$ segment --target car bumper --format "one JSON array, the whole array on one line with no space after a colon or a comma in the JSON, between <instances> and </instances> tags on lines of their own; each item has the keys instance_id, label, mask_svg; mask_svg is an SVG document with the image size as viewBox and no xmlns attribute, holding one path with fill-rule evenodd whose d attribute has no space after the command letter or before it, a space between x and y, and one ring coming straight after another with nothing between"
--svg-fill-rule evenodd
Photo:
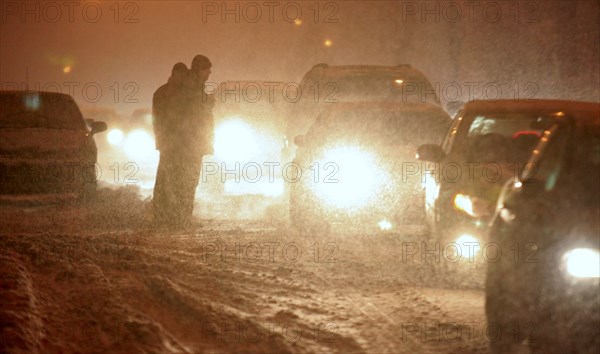
<instances>
[{"instance_id":1,"label":"car bumper","mask_svg":"<svg viewBox=\"0 0 600 354\"><path fill-rule=\"evenodd\" d=\"M362 206L352 208L334 207L329 206L311 192L305 192L311 196L303 201L302 208L309 208L319 214L322 219L339 228L366 231L387 231L394 232L401 231L408 225L420 224L420 220L423 212L422 195L417 192L408 192L383 195Z\"/></svg>"},{"instance_id":2,"label":"car bumper","mask_svg":"<svg viewBox=\"0 0 600 354\"><path fill-rule=\"evenodd\" d=\"M25 195L67 193L75 193L82 189L86 184L96 184L96 164L93 162L88 163L77 160L54 161L40 160L34 161L12 162L0 162L0 194L5 195Z\"/></svg>"}]
</instances>

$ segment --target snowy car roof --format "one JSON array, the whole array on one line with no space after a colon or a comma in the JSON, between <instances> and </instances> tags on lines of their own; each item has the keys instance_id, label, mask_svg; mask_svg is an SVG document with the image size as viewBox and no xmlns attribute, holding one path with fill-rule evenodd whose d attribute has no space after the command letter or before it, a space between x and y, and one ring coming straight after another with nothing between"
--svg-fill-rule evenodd
<instances>
[{"instance_id":1,"label":"snowy car roof","mask_svg":"<svg viewBox=\"0 0 600 354\"><path fill-rule=\"evenodd\" d=\"M424 112L428 111L432 113L441 113L448 115L441 107L433 104L425 103L414 103L400 102L391 100L389 101L382 101L376 102L372 101L350 102L340 102L329 104L331 105L325 109L328 111L340 111L353 110L372 109L396 111L414 111Z\"/></svg>"},{"instance_id":2,"label":"snowy car roof","mask_svg":"<svg viewBox=\"0 0 600 354\"><path fill-rule=\"evenodd\" d=\"M567 115L574 117L577 125L594 125L592 126L600 125L600 104L598 103L577 101L537 99L533 100L523 100L508 99L504 100L477 100L468 102L465 106L464 111L467 112L471 111L504 112L512 112L516 111L525 112L531 112L536 111L549 113L549 114L562 112Z\"/></svg>"}]
</instances>

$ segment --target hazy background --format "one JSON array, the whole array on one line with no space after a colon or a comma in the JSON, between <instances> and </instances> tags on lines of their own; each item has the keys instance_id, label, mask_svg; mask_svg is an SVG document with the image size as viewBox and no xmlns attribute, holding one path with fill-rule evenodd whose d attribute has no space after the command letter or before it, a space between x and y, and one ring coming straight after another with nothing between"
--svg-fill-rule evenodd
<instances>
[{"instance_id":1,"label":"hazy background","mask_svg":"<svg viewBox=\"0 0 600 354\"><path fill-rule=\"evenodd\" d=\"M270 80L297 82L312 65L321 62L336 64L412 64L438 85L441 98L510 98L545 97L599 101L599 6L597 1L544 1L455 1L336 1L257 2L153 1L85 1L75 2L1 1L0 36L0 80L3 90L26 85L27 79L30 87L71 93L84 110L112 109L125 117L150 107L152 92L168 78L172 65L180 60L189 65L194 54L204 53L214 62L211 81L236 80ZM331 47L324 44L326 40L331 40Z\"/></svg>"}]
</instances>

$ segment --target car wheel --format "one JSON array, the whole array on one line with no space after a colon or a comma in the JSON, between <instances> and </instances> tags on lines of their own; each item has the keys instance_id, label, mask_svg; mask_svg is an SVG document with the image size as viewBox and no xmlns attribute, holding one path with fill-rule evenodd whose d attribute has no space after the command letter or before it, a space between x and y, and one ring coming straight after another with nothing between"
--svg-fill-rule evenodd
<instances>
[{"instance_id":1,"label":"car wheel","mask_svg":"<svg viewBox=\"0 0 600 354\"><path fill-rule=\"evenodd\" d=\"M485 306L488 328L496 333L490 334L489 345L492 353L505 353L519 351L526 339L530 342L535 340L534 335L537 329L535 315L532 309L532 300L535 296L535 285L530 286L526 284L535 284L534 279L525 280L524 272L517 267L511 267L515 263L508 260L504 262L488 263L485 284Z\"/></svg>"},{"instance_id":2,"label":"car wheel","mask_svg":"<svg viewBox=\"0 0 600 354\"><path fill-rule=\"evenodd\" d=\"M489 346L490 352L494 354L499 353L508 353L513 352L513 339L511 335L511 314L514 310L505 300L509 295L502 286L498 278L488 272L486 279L485 292L485 308L488 328L494 328L497 334L492 336L489 340Z\"/></svg>"}]
</instances>

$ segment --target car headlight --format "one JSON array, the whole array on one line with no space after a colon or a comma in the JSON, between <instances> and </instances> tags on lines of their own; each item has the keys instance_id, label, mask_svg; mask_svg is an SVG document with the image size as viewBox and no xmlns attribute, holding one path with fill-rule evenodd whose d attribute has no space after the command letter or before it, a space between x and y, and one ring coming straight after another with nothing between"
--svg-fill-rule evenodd
<instances>
[{"instance_id":1,"label":"car headlight","mask_svg":"<svg viewBox=\"0 0 600 354\"><path fill-rule=\"evenodd\" d=\"M459 193L455 195L453 202L454 208L463 212L473 217L482 217L491 215L491 203L485 200L478 198Z\"/></svg>"},{"instance_id":2,"label":"car headlight","mask_svg":"<svg viewBox=\"0 0 600 354\"><path fill-rule=\"evenodd\" d=\"M566 270L571 276L579 278L596 278L600 277L600 253L596 250L588 248L579 248L568 251L564 254L563 258L566 266Z\"/></svg>"},{"instance_id":3,"label":"car headlight","mask_svg":"<svg viewBox=\"0 0 600 354\"><path fill-rule=\"evenodd\" d=\"M381 231L388 231L392 229L394 225L388 220L387 219L383 219L378 222L378 226Z\"/></svg>"},{"instance_id":4,"label":"car headlight","mask_svg":"<svg viewBox=\"0 0 600 354\"><path fill-rule=\"evenodd\" d=\"M481 247L479 240L471 234L463 234L459 236L455 242L457 246L457 252L459 256L463 257L472 258L480 251Z\"/></svg>"},{"instance_id":5,"label":"car headlight","mask_svg":"<svg viewBox=\"0 0 600 354\"><path fill-rule=\"evenodd\" d=\"M116 128L110 130L107 135L107 141L112 145L117 145L121 144L124 138L124 134L122 130Z\"/></svg>"},{"instance_id":6,"label":"car headlight","mask_svg":"<svg viewBox=\"0 0 600 354\"><path fill-rule=\"evenodd\" d=\"M320 162L320 175L311 184L316 195L325 203L331 206L342 208L349 208L362 207L373 199L387 177L376 163L373 155L357 147L337 147L326 151Z\"/></svg>"},{"instance_id":7,"label":"car headlight","mask_svg":"<svg viewBox=\"0 0 600 354\"><path fill-rule=\"evenodd\" d=\"M124 140L123 145L123 149L127 157L134 160L134 162L142 163L146 164L147 163L157 164L158 160L158 153L155 149L155 144L154 139L150 133L143 129L137 129L128 134Z\"/></svg>"},{"instance_id":8,"label":"car headlight","mask_svg":"<svg viewBox=\"0 0 600 354\"><path fill-rule=\"evenodd\" d=\"M466 195L460 194L456 194L453 202L456 209L463 211L468 214L472 216L476 216L473 210L473 204L470 197Z\"/></svg>"},{"instance_id":9,"label":"car headlight","mask_svg":"<svg viewBox=\"0 0 600 354\"><path fill-rule=\"evenodd\" d=\"M436 181L436 177L430 174L425 174L425 177L423 181L423 186L425 190L426 194L426 203L431 206L439 196L440 186Z\"/></svg>"},{"instance_id":10,"label":"car headlight","mask_svg":"<svg viewBox=\"0 0 600 354\"><path fill-rule=\"evenodd\" d=\"M241 163L250 161L257 158L260 151L260 147L258 134L252 127L242 120L237 118L232 118L221 123L215 128L214 148L215 157L220 160L231 163Z\"/></svg>"}]
</instances>

